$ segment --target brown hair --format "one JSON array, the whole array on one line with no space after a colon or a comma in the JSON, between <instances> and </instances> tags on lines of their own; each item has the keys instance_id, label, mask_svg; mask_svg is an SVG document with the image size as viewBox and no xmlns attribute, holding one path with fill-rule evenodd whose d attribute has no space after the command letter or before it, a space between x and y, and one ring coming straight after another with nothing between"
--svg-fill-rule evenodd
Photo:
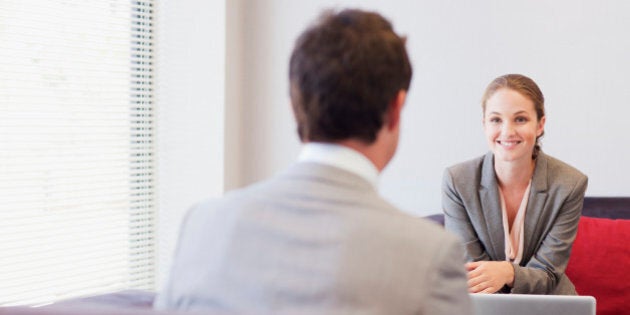
<instances>
[{"instance_id":1,"label":"brown hair","mask_svg":"<svg viewBox=\"0 0 630 315\"><path fill-rule=\"evenodd\" d=\"M369 144L375 141L377 133L382 127L392 101L400 90L408 90L412 74L412 70L405 46L405 39L394 32L390 22L377 13L358 10L344 10L337 13L330 11L324 12L316 23L304 31L297 40L290 59L289 72L291 101L297 122L298 133L302 141L315 141L330 142L354 138Z\"/></svg>"},{"instance_id":2,"label":"brown hair","mask_svg":"<svg viewBox=\"0 0 630 315\"><path fill-rule=\"evenodd\" d=\"M498 90L505 88L513 90L528 98L533 102L538 122L545 116L544 97L537 84L529 77L519 74L507 74L496 78L487 87L482 98L482 105L483 113L485 114L487 100ZM541 146L539 140L544 134L544 129L540 136L537 136L532 156L532 160L536 158L541 150Z\"/></svg>"}]
</instances>

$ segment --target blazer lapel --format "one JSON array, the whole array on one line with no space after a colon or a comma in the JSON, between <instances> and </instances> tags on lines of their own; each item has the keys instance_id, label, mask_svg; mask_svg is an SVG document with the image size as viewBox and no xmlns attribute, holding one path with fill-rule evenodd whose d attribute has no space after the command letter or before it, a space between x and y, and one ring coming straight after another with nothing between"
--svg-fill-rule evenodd
<instances>
[{"instance_id":1,"label":"blazer lapel","mask_svg":"<svg viewBox=\"0 0 630 315\"><path fill-rule=\"evenodd\" d=\"M486 248L487 253L495 260L505 260L505 252L503 224L498 184L494 170L494 157L492 152L488 152L484 159L481 172L481 191L480 193L481 211L480 215L485 217L485 232L489 237L491 248Z\"/></svg>"},{"instance_id":2,"label":"blazer lapel","mask_svg":"<svg viewBox=\"0 0 630 315\"><path fill-rule=\"evenodd\" d=\"M535 235L539 235L538 229L542 228L540 221L543 215L544 210L548 194L547 169L547 158L541 151L537 158L536 164L532 181L528 203L525 215L524 230L523 258L522 261L528 261L534 253L539 244L538 243L540 240L532 238Z\"/></svg>"}]
</instances>

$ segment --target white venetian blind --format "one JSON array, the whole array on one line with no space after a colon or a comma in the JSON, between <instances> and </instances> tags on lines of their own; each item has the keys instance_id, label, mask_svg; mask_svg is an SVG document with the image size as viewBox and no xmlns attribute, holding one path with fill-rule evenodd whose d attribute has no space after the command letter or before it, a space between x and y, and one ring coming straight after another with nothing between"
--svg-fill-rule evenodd
<instances>
[{"instance_id":1,"label":"white venetian blind","mask_svg":"<svg viewBox=\"0 0 630 315\"><path fill-rule=\"evenodd\" d=\"M153 1L104 0L0 0L0 305L41 304L67 298L130 288L154 289L154 212L153 79Z\"/></svg>"}]
</instances>

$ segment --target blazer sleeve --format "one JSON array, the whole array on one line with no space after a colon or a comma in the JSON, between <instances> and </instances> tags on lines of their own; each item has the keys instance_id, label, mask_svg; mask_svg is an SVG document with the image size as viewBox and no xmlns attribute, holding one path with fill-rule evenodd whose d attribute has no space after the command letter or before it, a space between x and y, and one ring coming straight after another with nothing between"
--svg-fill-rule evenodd
<instances>
[{"instance_id":1,"label":"blazer sleeve","mask_svg":"<svg viewBox=\"0 0 630 315\"><path fill-rule=\"evenodd\" d=\"M464 259L461 245L453 236L449 236L442 246L440 251L436 256L434 268L430 276L429 293L431 303L426 303L423 314L449 315L454 314L473 314L470 298L467 289L467 279L464 267Z\"/></svg>"},{"instance_id":2,"label":"blazer sleeve","mask_svg":"<svg viewBox=\"0 0 630 315\"><path fill-rule=\"evenodd\" d=\"M445 228L450 231L459 236L464 244L465 256L466 261L476 261L491 260L485 249L480 241L471 221L469 213L465 207L461 197L456 188L454 183L453 176L448 168L446 169L443 176L442 189L442 206L444 214L445 224Z\"/></svg>"},{"instance_id":3,"label":"blazer sleeve","mask_svg":"<svg viewBox=\"0 0 630 315\"><path fill-rule=\"evenodd\" d=\"M540 247L525 266L520 266L513 263L515 274L513 286L510 293L541 294L551 294L555 289L567 266L573 242L575 240L577 229L583 206L583 202L588 180L586 176L581 176L561 206L559 213L551 229L544 238Z\"/></svg>"}]
</instances>

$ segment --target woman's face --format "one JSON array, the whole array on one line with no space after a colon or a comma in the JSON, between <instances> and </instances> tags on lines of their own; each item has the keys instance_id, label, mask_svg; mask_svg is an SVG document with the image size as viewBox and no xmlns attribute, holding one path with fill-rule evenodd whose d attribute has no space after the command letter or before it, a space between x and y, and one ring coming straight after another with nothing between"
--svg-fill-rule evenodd
<instances>
[{"instance_id":1,"label":"woman's face","mask_svg":"<svg viewBox=\"0 0 630 315\"><path fill-rule=\"evenodd\" d=\"M486 102L483 120L484 130L489 147L495 155L495 161L504 162L531 161L534 146L536 142L536 138L541 135L544 129L545 117L538 120L533 101L516 91L508 88L501 88L494 93Z\"/></svg>"}]
</instances>

